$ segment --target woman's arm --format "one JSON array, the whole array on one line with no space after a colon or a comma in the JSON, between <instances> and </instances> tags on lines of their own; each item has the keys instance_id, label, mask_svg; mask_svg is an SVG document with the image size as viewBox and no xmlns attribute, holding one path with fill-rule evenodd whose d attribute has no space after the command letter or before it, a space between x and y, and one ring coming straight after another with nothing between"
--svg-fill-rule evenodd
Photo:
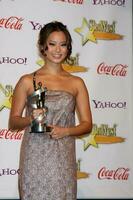
<instances>
[{"instance_id":1,"label":"woman's arm","mask_svg":"<svg viewBox=\"0 0 133 200\"><path fill-rule=\"evenodd\" d=\"M15 89L13 94L12 103L10 114L9 121L9 128L12 130L21 130L25 128L30 125L31 121L31 117L22 117L23 111L25 107L27 97L27 93L30 82L28 77L26 75L21 78L20 79L16 85Z\"/></svg>"},{"instance_id":2,"label":"woman's arm","mask_svg":"<svg viewBox=\"0 0 133 200\"><path fill-rule=\"evenodd\" d=\"M76 126L75 129L70 129L70 136L71 134L74 135L81 135L86 133L90 133L92 129L92 115L91 111L90 104L89 94L85 84L83 80L81 79L79 79L77 86L78 87L78 91L76 99L76 108L79 121L79 125Z\"/></svg>"},{"instance_id":3,"label":"woman's arm","mask_svg":"<svg viewBox=\"0 0 133 200\"><path fill-rule=\"evenodd\" d=\"M90 133L92 129L92 116L90 107L89 96L88 91L85 85L83 80L79 78L76 84L77 88L76 103L76 107L77 115L79 120L79 124L78 125L74 127L66 128L66 133L67 131L68 135L77 136L88 133Z\"/></svg>"},{"instance_id":4,"label":"woman's arm","mask_svg":"<svg viewBox=\"0 0 133 200\"><path fill-rule=\"evenodd\" d=\"M80 78L76 78L78 80L74 81L74 83L76 86L77 93L76 98L76 109L79 121L79 124L73 127L64 128L56 126L52 126L53 129L51 133L52 138L53 138L57 139L68 135L73 136L77 136L82 135L88 133L90 133L92 129L92 116L90 107L89 96L88 91L85 85L83 80Z\"/></svg>"}]
</instances>

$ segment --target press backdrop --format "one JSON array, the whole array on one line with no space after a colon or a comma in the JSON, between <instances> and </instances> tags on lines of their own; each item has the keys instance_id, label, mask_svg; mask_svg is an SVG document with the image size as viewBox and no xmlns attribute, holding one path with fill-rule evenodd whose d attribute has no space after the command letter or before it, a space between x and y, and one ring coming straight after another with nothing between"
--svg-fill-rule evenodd
<instances>
[{"instance_id":1,"label":"press backdrop","mask_svg":"<svg viewBox=\"0 0 133 200\"><path fill-rule=\"evenodd\" d=\"M78 193L78 198L86 199L101 198L133 198L133 127L132 123L133 117L133 108L132 104L133 90L132 84L133 80L132 76L133 72L132 65L132 0L39 0L35 1L31 0L0 0L0 199L15 199L19 198L17 183L19 170L19 157L20 147L23 135L23 131L19 132L11 132L8 128L8 122L13 90L18 79L24 74L34 71L44 64L38 54L37 45L38 33L42 26L48 22L57 20L66 24L73 38L73 49L71 59L63 65L66 70L84 79L90 95L90 100L93 119L93 129L90 135L88 134L83 137L77 138L76 143L77 165Z\"/></svg>"}]
</instances>

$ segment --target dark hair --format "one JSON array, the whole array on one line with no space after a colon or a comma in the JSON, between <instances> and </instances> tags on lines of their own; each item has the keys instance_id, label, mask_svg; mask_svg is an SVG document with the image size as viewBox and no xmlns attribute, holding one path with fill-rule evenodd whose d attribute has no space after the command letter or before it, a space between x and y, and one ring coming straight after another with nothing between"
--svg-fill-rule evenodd
<instances>
[{"instance_id":1,"label":"dark hair","mask_svg":"<svg viewBox=\"0 0 133 200\"><path fill-rule=\"evenodd\" d=\"M41 56L45 56L44 55L45 52L44 52L47 48L47 47L46 45L45 49L44 51L44 45L45 47L48 38L51 33L55 31L61 31L65 34L66 38L67 44L68 53L66 59L70 57L72 50L72 39L70 34L67 28L63 23L56 21L52 22L51 22L43 26L41 30L40 30L38 42L38 46L39 52Z\"/></svg>"}]
</instances>

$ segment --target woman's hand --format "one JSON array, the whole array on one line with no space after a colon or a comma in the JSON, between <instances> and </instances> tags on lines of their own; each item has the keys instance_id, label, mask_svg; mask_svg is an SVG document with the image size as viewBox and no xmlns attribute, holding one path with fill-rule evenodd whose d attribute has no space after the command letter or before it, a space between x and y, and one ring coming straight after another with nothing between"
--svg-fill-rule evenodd
<instances>
[{"instance_id":1,"label":"woman's hand","mask_svg":"<svg viewBox=\"0 0 133 200\"><path fill-rule=\"evenodd\" d=\"M46 109L42 108L44 109L34 109L31 114L31 121L35 121L34 120L39 122L43 122L45 117L46 117Z\"/></svg>"},{"instance_id":2,"label":"woman's hand","mask_svg":"<svg viewBox=\"0 0 133 200\"><path fill-rule=\"evenodd\" d=\"M48 125L52 128L52 131L50 133L51 138L55 139L59 139L69 135L68 130L68 128L61 127L52 125Z\"/></svg>"}]
</instances>

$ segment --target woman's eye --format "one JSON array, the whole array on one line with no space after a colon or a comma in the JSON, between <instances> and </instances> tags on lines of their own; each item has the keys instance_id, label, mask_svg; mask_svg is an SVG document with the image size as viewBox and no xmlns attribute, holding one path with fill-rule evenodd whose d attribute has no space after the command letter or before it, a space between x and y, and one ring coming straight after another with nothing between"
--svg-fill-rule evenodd
<instances>
[{"instance_id":1,"label":"woman's eye","mask_svg":"<svg viewBox=\"0 0 133 200\"><path fill-rule=\"evenodd\" d=\"M53 43L49 43L50 46L55 46L55 44Z\"/></svg>"},{"instance_id":2,"label":"woman's eye","mask_svg":"<svg viewBox=\"0 0 133 200\"><path fill-rule=\"evenodd\" d=\"M60 46L66 47L68 45L65 43Z\"/></svg>"}]
</instances>

